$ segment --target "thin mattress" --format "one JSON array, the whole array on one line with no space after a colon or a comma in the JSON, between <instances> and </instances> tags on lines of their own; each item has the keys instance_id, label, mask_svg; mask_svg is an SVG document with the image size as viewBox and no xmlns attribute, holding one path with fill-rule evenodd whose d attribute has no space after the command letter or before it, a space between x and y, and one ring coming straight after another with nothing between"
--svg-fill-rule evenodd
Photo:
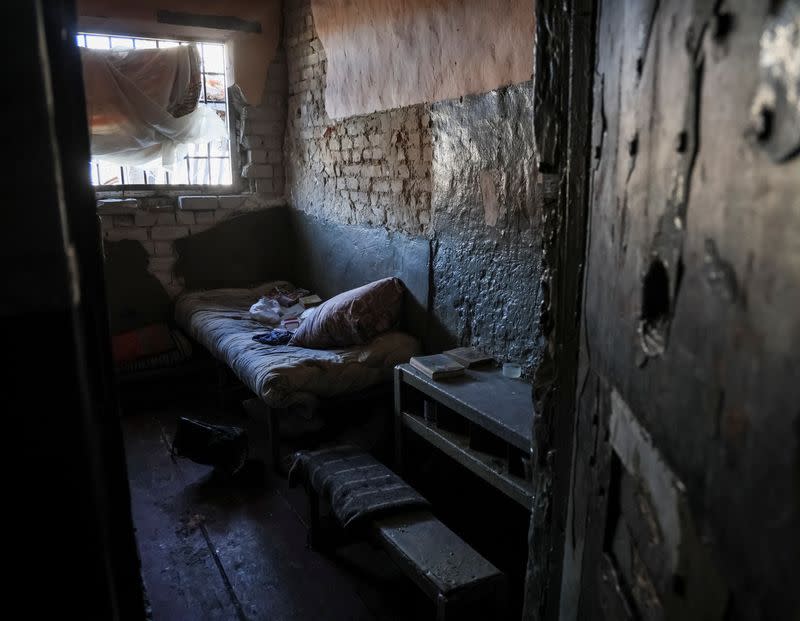
<instances>
[{"instance_id":1,"label":"thin mattress","mask_svg":"<svg viewBox=\"0 0 800 621\"><path fill-rule=\"evenodd\" d=\"M346 348L320 350L289 346L268 346L253 340L255 334L265 332L267 328L249 316L249 307L274 286L292 287L286 281L276 281L248 289L219 289L183 294L176 302L175 314L177 323L193 338L209 350L214 357L228 365L241 380L270 407L283 408L298 404L312 405L320 399L355 393L382 382L391 381L393 366L405 362L420 351L420 344L414 337L398 331L386 332L365 345Z\"/></svg>"}]
</instances>

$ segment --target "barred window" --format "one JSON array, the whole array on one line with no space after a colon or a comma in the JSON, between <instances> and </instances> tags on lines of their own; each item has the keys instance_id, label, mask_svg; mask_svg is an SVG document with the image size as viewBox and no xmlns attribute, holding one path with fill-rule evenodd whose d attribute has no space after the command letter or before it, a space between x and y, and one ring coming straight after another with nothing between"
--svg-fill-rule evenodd
<instances>
[{"instance_id":1,"label":"barred window","mask_svg":"<svg viewBox=\"0 0 800 621\"><path fill-rule=\"evenodd\" d=\"M210 185L230 185L232 181L232 170L229 138L225 137L209 143L189 144L187 154L170 169L156 167L151 170L138 166L122 165L95 159L90 162L90 173L92 184L98 186ZM222 43L197 42L87 33L79 33L76 38L78 46L93 49L158 49L194 43L197 47L200 56L201 88L198 105L210 108L228 125L227 83L225 69L225 49Z\"/></svg>"}]
</instances>

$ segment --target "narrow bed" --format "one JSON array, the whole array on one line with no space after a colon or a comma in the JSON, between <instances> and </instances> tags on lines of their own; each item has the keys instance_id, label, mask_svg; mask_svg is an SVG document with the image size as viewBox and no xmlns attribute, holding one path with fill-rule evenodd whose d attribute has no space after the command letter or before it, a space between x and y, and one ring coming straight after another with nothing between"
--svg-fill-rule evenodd
<instances>
[{"instance_id":1,"label":"narrow bed","mask_svg":"<svg viewBox=\"0 0 800 621\"><path fill-rule=\"evenodd\" d=\"M253 340L253 336L266 330L264 325L252 319L249 312L250 306L263 295L277 286L292 288L291 283L277 281L246 289L219 289L185 294L176 301L175 315L177 323L193 338L209 350L214 357L228 365L243 383L271 408L285 408L298 404L312 405L321 399L357 393L379 383L391 381L393 367L421 351L419 341L410 335L397 331L385 332L364 345L330 349L310 349L288 345L268 346Z\"/></svg>"}]
</instances>

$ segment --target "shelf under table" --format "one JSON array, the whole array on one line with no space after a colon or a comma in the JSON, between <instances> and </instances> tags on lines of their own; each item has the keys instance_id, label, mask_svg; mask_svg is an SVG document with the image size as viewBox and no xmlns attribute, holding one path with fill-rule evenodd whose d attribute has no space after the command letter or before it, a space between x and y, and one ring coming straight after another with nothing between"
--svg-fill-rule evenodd
<instances>
[{"instance_id":1,"label":"shelf under table","mask_svg":"<svg viewBox=\"0 0 800 621\"><path fill-rule=\"evenodd\" d=\"M531 473L533 405L530 385L522 381L504 377L498 368L468 369L463 376L436 381L432 380L409 365L396 366L396 411L398 430L407 429L444 453L504 494L530 510L533 497Z\"/></svg>"},{"instance_id":2,"label":"shelf under table","mask_svg":"<svg viewBox=\"0 0 800 621\"><path fill-rule=\"evenodd\" d=\"M533 403L530 385L521 380L504 377L499 369L493 367L485 368L466 369L464 375L442 380L432 380L407 363L395 367L399 381L412 386L523 451L529 451L533 441Z\"/></svg>"}]
</instances>

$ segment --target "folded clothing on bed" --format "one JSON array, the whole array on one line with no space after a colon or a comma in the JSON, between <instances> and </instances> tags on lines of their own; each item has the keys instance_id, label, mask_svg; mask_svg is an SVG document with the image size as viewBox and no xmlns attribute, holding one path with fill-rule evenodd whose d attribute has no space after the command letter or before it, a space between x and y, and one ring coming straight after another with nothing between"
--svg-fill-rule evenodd
<instances>
[{"instance_id":1,"label":"folded clothing on bed","mask_svg":"<svg viewBox=\"0 0 800 621\"><path fill-rule=\"evenodd\" d=\"M253 340L262 344L271 346L284 345L288 344L292 337L292 333L288 330L280 328L272 329L267 332L254 335Z\"/></svg>"},{"instance_id":2,"label":"folded clothing on bed","mask_svg":"<svg viewBox=\"0 0 800 621\"><path fill-rule=\"evenodd\" d=\"M419 341L412 336L398 331L385 332L363 345L321 350L286 345L270 346L254 341L253 336L264 332L264 325L249 317L249 310L254 301L277 286L291 287L290 283L280 280L249 289L220 289L185 294L176 301L176 321L193 338L203 345L218 359L226 363L243 382L270 407L286 407L298 403L312 403L319 399L355 393L380 383L391 381L393 368L421 351Z\"/></svg>"}]
</instances>

